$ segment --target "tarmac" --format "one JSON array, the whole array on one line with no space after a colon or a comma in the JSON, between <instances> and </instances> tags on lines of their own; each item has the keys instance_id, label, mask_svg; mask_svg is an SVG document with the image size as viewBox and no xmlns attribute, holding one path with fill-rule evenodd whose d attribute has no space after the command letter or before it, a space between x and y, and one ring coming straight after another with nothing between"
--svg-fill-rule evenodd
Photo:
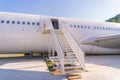
<instances>
[{"instance_id":1,"label":"tarmac","mask_svg":"<svg viewBox=\"0 0 120 80\"><path fill-rule=\"evenodd\" d=\"M35 58L6 58L4 59L0 58L0 80L67 80L65 76L54 76L50 74L47 68L45 61L38 58L37 59ZM81 73L82 77L83 78L78 80L120 80L120 55L96 55L94 56L86 56L86 67L88 71L89 72L83 72Z\"/></svg>"},{"instance_id":2,"label":"tarmac","mask_svg":"<svg viewBox=\"0 0 120 80\"><path fill-rule=\"evenodd\" d=\"M29 58L8 58L4 59L0 59L0 80L67 80L65 76L54 76L49 73L51 72L49 72L47 67L45 61L37 58L38 59L33 58L35 59Z\"/></svg>"},{"instance_id":3,"label":"tarmac","mask_svg":"<svg viewBox=\"0 0 120 80\"><path fill-rule=\"evenodd\" d=\"M88 71L89 72L85 72L80 75L82 75L82 79L79 80L120 80L120 55L97 55L95 56L87 56L86 59L86 67Z\"/></svg>"}]
</instances>

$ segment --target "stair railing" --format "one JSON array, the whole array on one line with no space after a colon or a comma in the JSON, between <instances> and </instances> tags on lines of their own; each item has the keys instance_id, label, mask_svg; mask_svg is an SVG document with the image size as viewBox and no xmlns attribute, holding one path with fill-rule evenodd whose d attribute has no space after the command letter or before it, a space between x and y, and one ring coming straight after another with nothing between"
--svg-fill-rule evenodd
<instances>
[{"instance_id":1,"label":"stair railing","mask_svg":"<svg viewBox=\"0 0 120 80\"><path fill-rule=\"evenodd\" d=\"M58 55L58 59L60 62L61 67L63 74L65 73L64 68L64 52L63 52L59 41L57 37L57 33L56 33L54 28L53 27L51 20L50 22L51 28L51 32L54 42L55 50L56 50Z\"/></svg>"},{"instance_id":2,"label":"stair railing","mask_svg":"<svg viewBox=\"0 0 120 80\"><path fill-rule=\"evenodd\" d=\"M85 58L84 54L85 55L83 51L81 49L77 42L74 38L73 36L67 27L71 26L66 23L62 21L61 22L62 30L66 38L74 53L77 58L83 69L84 70L86 70L85 63L85 59L84 56Z\"/></svg>"}]
</instances>

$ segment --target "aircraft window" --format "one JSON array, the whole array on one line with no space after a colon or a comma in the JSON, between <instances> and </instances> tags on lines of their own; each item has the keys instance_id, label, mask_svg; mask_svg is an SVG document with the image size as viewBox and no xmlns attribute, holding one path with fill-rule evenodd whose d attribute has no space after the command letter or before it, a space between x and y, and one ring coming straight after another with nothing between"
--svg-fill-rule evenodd
<instances>
[{"instance_id":1,"label":"aircraft window","mask_svg":"<svg viewBox=\"0 0 120 80\"><path fill-rule=\"evenodd\" d=\"M6 21L7 24L11 23L9 22L11 21Z\"/></svg>"},{"instance_id":2,"label":"aircraft window","mask_svg":"<svg viewBox=\"0 0 120 80\"><path fill-rule=\"evenodd\" d=\"M25 23L23 20L22 24L24 25Z\"/></svg>"},{"instance_id":3,"label":"aircraft window","mask_svg":"<svg viewBox=\"0 0 120 80\"><path fill-rule=\"evenodd\" d=\"M96 28L99 29L99 27Z\"/></svg>"},{"instance_id":4,"label":"aircraft window","mask_svg":"<svg viewBox=\"0 0 120 80\"><path fill-rule=\"evenodd\" d=\"M90 28L90 26L87 27Z\"/></svg>"},{"instance_id":5,"label":"aircraft window","mask_svg":"<svg viewBox=\"0 0 120 80\"><path fill-rule=\"evenodd\" d=\"M35 25L34 21L32 24L33 25Z\"/></svg>"},{"instance_id":6,"label":"aircraft window","mask_svg":"<svg viewBox=\"0 0 120 80\"><path fill-rule=\"evenodd\" d=\"M80 27L83 28L83 26Z\"/></svg>"},{"instance_id":7,"label":"aircraft window","mask_svg":"<svg viewBox=\"0 0 120 80\"><path fill-rule=\"evenodd\" d=\"M28 25L30 25L30 22L27 22Z\"/></svg>"},{"instance_id":8,"label":"aircraft window","mask_svg":"<svg viewBox=\"0 0 120 80\"><path fill-rule=\"evenodd\" d=\"M12 24L15 24L15 21L12 21Z\"/></svg>"},{"instance_id":9,"label":"aircraft window","mask_svg":"<svg viewBox=\"0 0 120 80\"><path fill-rule=\"evenodd\" d=\"M103 27L104 30L107 28Z\"/></svg>"},{"instance_id":10,"label":"aircraft window","mask_svg":"<svg viewBox=\"0 0 120 80\"><path fill-rule=\"evenodd\" d=\"M93 28L96 29L96 27Z\"/></svg>"},{"instance_id":11,"label":"aircraft window","mask_svg":"<svg viewBox=\"0 0 120 80\"><path fill-rule=\"evenodd\" d=\"M78 24L78 29L80 27Z\"/></svg>"},{"instance_id":12,"label":"aircraft window","mask_svg":"<svg viewBox=\"0 0 120 80\"><path fill-rule=\"evenodd\" d=\"M17 24L20 24L20 21L18 21Z\"/></svg>"},{"instance_id":13,"label":"aircraft window","mask_svg":"<svg viewBox=\"0 0 120 80\"><path fill-rule=\"evenodd\" d=\"M40 25L39 21L37 24L38 25Z\"/></svg>"},{"instance_id":14,"label":"aircraft window","mask_svg":"<svg viewBox=\"0 0 120 80\"><path fill-rule=\"evenodd\" d=\"M76 25L74 25L74 28L76 28Z\"/></svg>"},{"instance_id":15,"label":"aircraft window","mask_svg":"<svg viewBox=\"0 0 120 80\"><path fill-rule=\"evenodd\" d=\"M108 29L111 30L111 28Z\"/></svg>"},{"instance_id":16,"label":"aircraft window","mask_svg":"<svg viewBox=\"0 0 120 80\"><path fill-rule=\"evenodd\" d=\"M4 20L2 20L1 23L4 23Z\"/></svg>"}]
</instances>

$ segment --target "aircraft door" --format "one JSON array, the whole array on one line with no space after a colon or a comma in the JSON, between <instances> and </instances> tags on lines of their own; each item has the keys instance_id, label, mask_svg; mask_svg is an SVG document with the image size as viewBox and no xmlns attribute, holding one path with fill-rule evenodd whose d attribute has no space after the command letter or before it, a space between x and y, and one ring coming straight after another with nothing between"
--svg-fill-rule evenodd
<instances>
[{"instance_id":1,"label":"aircraft door","mask_svg":"<svg viewBox=\"0 0 120 80\"><path fill-rule=\"evenodd\" d=\"M52 24L54 29L59 29L59 26L58 19L51 19Z\"/></svg>"}]
</instances>

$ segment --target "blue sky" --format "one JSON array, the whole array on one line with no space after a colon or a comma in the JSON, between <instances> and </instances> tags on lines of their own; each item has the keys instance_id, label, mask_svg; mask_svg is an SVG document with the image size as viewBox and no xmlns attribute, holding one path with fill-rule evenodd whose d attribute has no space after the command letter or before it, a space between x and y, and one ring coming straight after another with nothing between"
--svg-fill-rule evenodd
<instances>
[{"instance_id":1,"label":"blue sky","mask_svg":"<svg viewBox=\"0 0 120 80\"><path fill-rule=\"evenodd\" d=\"M120 14L120 0L0 0L0 11L5 12L11 12L24 13L37 14L42 15L46 15L62 17L66 17L82 19L86 20L99 21L105 21L105 20L118 14Z\"/></svg>"}]
</instances>

